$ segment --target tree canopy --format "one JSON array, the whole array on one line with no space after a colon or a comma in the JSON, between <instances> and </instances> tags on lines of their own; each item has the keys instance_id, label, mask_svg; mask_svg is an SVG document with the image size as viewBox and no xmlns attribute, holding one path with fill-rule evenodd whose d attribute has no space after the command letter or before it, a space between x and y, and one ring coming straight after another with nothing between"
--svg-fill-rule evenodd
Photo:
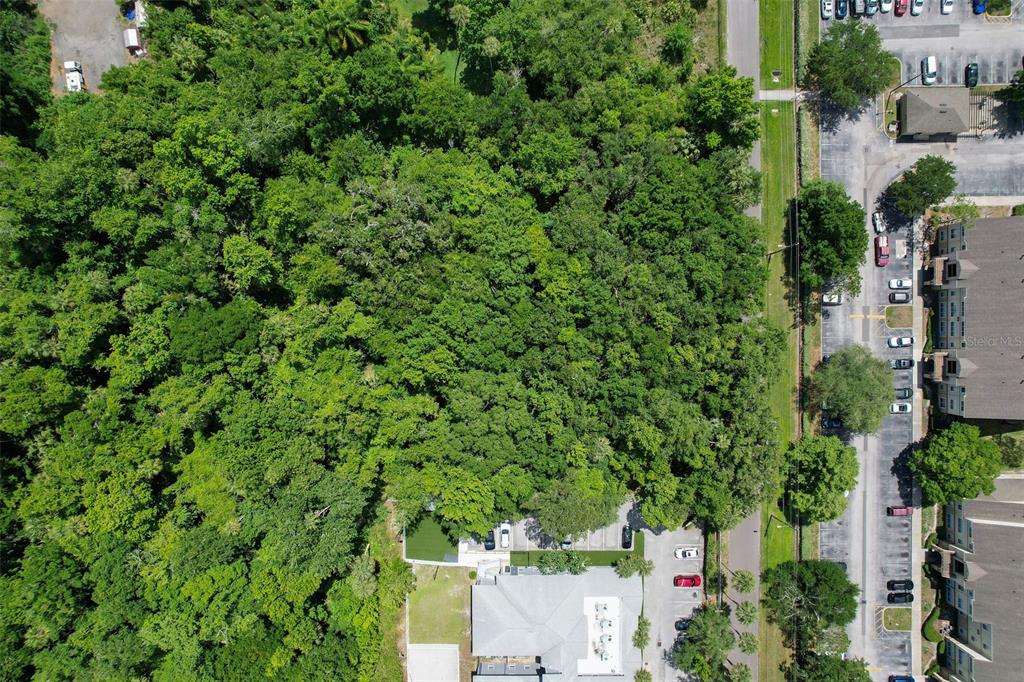
<instances>
[{"instance_id":1,"label":"tree canopy","mask_svg":"<svg viewBox=\"0 0 1024 682\"><path fill-rule=\"evenodd\" d=\"M893 381L891 368L885 360L874 357L866 346L852 344L837 351L815 369L812 379L812 398L822 403L828 411L841 417L846 428L859 433L871 433L880 429L893 395Z\"/></svg>"},{"instance_id":2,"label":"tree canopy","mask_svg":"<svg viewBox=\"0 0 1024 682\"><path fill-rule=\"evenodd\" d=\"M912 453L910 464L911 469L916 475L924 497L929 504L939 504L962 499L972 499L982 494L991 494L995 489L994 480L1001 472L1003 456L999 446L991 440L982 438L978 426L954 421L946 428L933 434L926 445Z\"/></svg>"},{"instance_id":3,"label":"tree canopy","mask_svg":"<svg viewBox=\"0 0 1024 682\"><path fill-rule=\"evenodd\" d=\"M859 467L855 449L845 445L837 436L808 436L792 444L789 451L788 464L787 488L793 509L806 521L821 522L837 518L842 515L846 507L846 494L856 485Z\"/></svg>"},{"instance_id":4,"label":"tree canopy","mask_svg":"<svg viewBox=\"0 0 1024 682\"><path fill-rule=\"evenodd\" d=\"M846 109L859 109L863 99L874 96L888 85L889 71L883 67L895 57L883 49L877 28L870 24L858 21L832 22L822 39L812 47L807 66L810 82L836 104Z\"/></svg>"},{"instance_id":5,"label":"tree canopy","mask_svg":"<svg viewBox=\"0 0 1024 682\"><path fill-rule=\"evenodd\" d=\"M818 288L828 285L832 288L856 294L860 288L859 268L864 262L868 244L864 209L860 204L848 197L843 187L837 182L817 179L809 182L801 190L798 203L799 212L800 271L805 287Z\"/></svg>"},{"instance_id":6,"label":"tree canopy","mask_svg":"<svg viewBox=\"0 0 1024 682\"><path fill-rule=\"evenodd\" d=\"M735 644L736 638L731 625L728 613L712 605L701 607L694 613L685 636L673 651L673 665L678 669L699 675L703 679L717 680L726 678L727 673L725 666L728 654Z\"/></svg>"},{"instance_id":7,"label":"tree canopy","mask_svg":"<svg viewBox=\"0 0 1024 682\"><path fill-rule=\"evenodd\" d=\"M856 613L858 587L847 579L844 569L834 562L818 560L789 561L766 570L762 577L764 586L763 603L770 620L778 625L790 640L813 650L821 634L830 626L843 626L853 621Z\"/></svg>"},{"instance_id":8,"label":"tree canopy","mask_svg":"<svg viewBox=\"0 0 1024 682\"><path fill-rule=\"evenodd\" d=\"M899 212L908 217L914 217L922 214L930 207L942 201L952 194L956 187L955 173L957 167L951 162L935 155L926 155L921 158L909 169L905 172L900 180L890 185L886 191L888 197Z\"/></svg>"},{"instance_id":9,"label":"tree canopy","mask_svg":"<svg viewBox=\"0 0 1024 682\"><path fill-rule=\"evenodd\" d=\"M787 679L796 682L870 682L871 678L864 661L859 659L845 659L837 654L825 654L807 653L789 664L785 672Z\"/></svg>"},{"instance_id":10,"label":"tree canopy","mask_svg":"<svg viewBox=\"0 0 1024 682\"><path fill-rule=\"evenodd\" d=\"M785 338L761 316L766 272L761 226L742 213L759 186L745 159L758 130L751 83L730 71L688 70L684 53L642 49L641 33L658 38L667 26L624 0L472 0L431 2L429 28L401 2L249 0L147 2L147 58L104 74L101 91L49 98L48 57L34 47L18 53L34 62L13 104L4 99L5 135L0 137L0 437L4 444L0 526L0 677L7 679L318 679L390 682L401 677L393 628L413 576L399 557L395 536L429 512L452 536L486 532L502 520L534 514L551 534L573 534L607 522L627 494L635 497L648 524L676 526L690 517L726 529L778 490L783 452L768 403ZM39 23L27 13L18 45L39 45Z\"/></svg>"}]
</instances>

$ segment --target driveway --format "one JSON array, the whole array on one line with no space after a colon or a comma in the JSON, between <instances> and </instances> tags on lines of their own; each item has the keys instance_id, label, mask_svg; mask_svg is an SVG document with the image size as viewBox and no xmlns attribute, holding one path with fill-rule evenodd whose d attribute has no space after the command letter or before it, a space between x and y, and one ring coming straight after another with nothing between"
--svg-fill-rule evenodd
<instances>
[{"instance_id":1,"label":"driveway","mask_svg":"<svg viewBox=\"0 0 1024 682\"><path fill-rule=\"evenodd\" d=\"M673 588L674 575L701 575L703 571L703 538L699 528L693 527L669 531L664 529L652 530L642 525L642 521L636 520L637 525L642 528L645 535L645 557L655 563L652 574L644 580L644 611L651 624L651 640L644 652L645 665L651 671L654 682L667 682L676 680L678 674L669 664L669 657L676 638L675 624L678 619L691 617L693 611L703 600L703 588ZM673 556L676 547L697 547L700 555L695 559L678 560Z\"/></svg>"},{"instance_id":2,"label":"driveway","mask_svg":"<svg viewBox=\"0 0 1024 682\"><path fill-rule=\"evenodd\" d=\"M128 65L129 56L123 42L123 31L127 26L119 17L117 5L111 0L39 0L38 5L40 12L52 27L51 41L53 57L58 67L65 61L79 61L82 65L86 88L94 91L98 90L102 74L113 67ZM54 75L54 87L61 92L64 88L63 70L58 68Z\"/></svg>"}]
</instances>

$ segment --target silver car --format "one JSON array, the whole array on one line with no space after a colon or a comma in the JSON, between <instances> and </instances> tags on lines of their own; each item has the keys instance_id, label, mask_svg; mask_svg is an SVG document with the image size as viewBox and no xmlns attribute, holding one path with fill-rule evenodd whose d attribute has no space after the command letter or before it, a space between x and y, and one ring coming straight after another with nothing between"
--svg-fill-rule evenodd
<instances>
[{"instance_id":1,"label":"silver car","mask_svg":"<svg viewBox=\"0 0 1024 682\"><path fill-rule=\"evenodd\" d=\"M894 402L890 404L890 413L895 414L910 414L912 411L912 406L910 403L900 402Z\"/></svg>"},{"instance_id":2,"label":"silver car","mask_svg":"<svg viewBox=\"0 0 1024 682\"><path fill-rule=\"evenodd\" d=\"M910 336L901 336L897 337L889 337L887 340L887 345L891 348L900 348L913 346L914 342L914 338Z\"/></svg>"},{"instance_id":3,"label":"silver car","mask_svg":"<svg viewBox=\"0 0 1024 682\"><path fill-rule=\"evenodd\" d=\"M917 16L921 14L923 10L924 4L924 0L911 0L911 5L910 10L912 15Z\"/></svg>"}]
</instances>

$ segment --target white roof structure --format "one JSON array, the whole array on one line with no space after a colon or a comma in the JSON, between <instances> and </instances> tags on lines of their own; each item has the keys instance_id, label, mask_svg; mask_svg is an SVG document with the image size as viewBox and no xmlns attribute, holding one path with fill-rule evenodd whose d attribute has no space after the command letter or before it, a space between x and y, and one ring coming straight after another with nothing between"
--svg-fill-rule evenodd
<instances>
[{"instance_id":1,"label":"white roof structure","mask_svg":"<svg viewBox=\"0 0 1024 682\"><path fill-rule=\"evenodd\" d=\"M472 654L479 657L494 658L539 659L540 666L549 673L558 673L558 682L603 682L610 676L632 676L641 665L640 651L630 644L642 603L642 583L639 577L624 579L617 576L612 568L596 567L579 576L565 574L548 576L537 573L501 574L493 580L472 587Z\"/></svg>"},{"instance_id":2,"label":"white roof structure","mask_svg":"<svg viewBox=\"0 0 1024 682\"><path fill-rule=\"evenodd\" d=\"M459 682L459 646L455 644L410 644L408 646L407 670L409 682Z\"/></svg>"}]
</instances>

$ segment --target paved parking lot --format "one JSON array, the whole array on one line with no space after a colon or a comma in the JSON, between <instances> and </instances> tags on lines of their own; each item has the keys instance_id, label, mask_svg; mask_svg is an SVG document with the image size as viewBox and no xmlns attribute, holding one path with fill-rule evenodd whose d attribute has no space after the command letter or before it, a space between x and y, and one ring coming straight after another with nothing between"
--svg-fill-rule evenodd
<instances>
[{"instance_id":1,"label":"paved parking lot","mask_svg":"<svg viewBox=\"0 0 1024 682\"><path fill-rule=\"evenodd\" d=\"M678 529L674 531L644 529L646 558L655 562L652 575L645 579L645 612L651 623L651 642L643 654L655 682L667 682L676 680L675 672L666 661L676 639L675 623L678 619L690 617L694 609L703 601L704 588L673 588L674 575L701 575L703 579L704 543L700 530L695 527ZM677 547L696 547L700 550L697 558L681 560L674 558L674 552Z\"/></svg>"},{"instance_id":2,"label":"paved parking lot","mask_svg":"<svg viewBox=\"0 0 1024 682\"><path fill-rule=\"evenodd\" d=\"M1016 71L1024 67L1024 16L1015 16L1011 22L995 22L983 15L974 15L969 0L959 0L950 15L940 14L938 0L926 0L924 10L920 16L913 16L908 13L899 18L891 12L853 20L869 22L877 26L885 48L901 60L903 81L920 75L922 60L928 56L936 56L938 65L937 85L963 85L966 64L975 63L979 64L979 85L1009 83ZM826 30L833 21L822 21L822 33Z\"/></svg>"},{"instance_id":3,"label":"paved parking lot","mask_svg":"<svg viewBox=\"0 0 1024 682\"><path fill-rule=\"evenodd\" d=\"M573 541L572 549L583 551L610 550L621 550L622 530L625 525L633 505L631 500L620 507L617 520L613 524L589 533L584 537ZM560 546L561 538L557 539L547 536L534 519L529 517L513 524L512 550L519 551L523 550L530 551L541 549L552 549Z\"/></svg>"}]
</instances>

